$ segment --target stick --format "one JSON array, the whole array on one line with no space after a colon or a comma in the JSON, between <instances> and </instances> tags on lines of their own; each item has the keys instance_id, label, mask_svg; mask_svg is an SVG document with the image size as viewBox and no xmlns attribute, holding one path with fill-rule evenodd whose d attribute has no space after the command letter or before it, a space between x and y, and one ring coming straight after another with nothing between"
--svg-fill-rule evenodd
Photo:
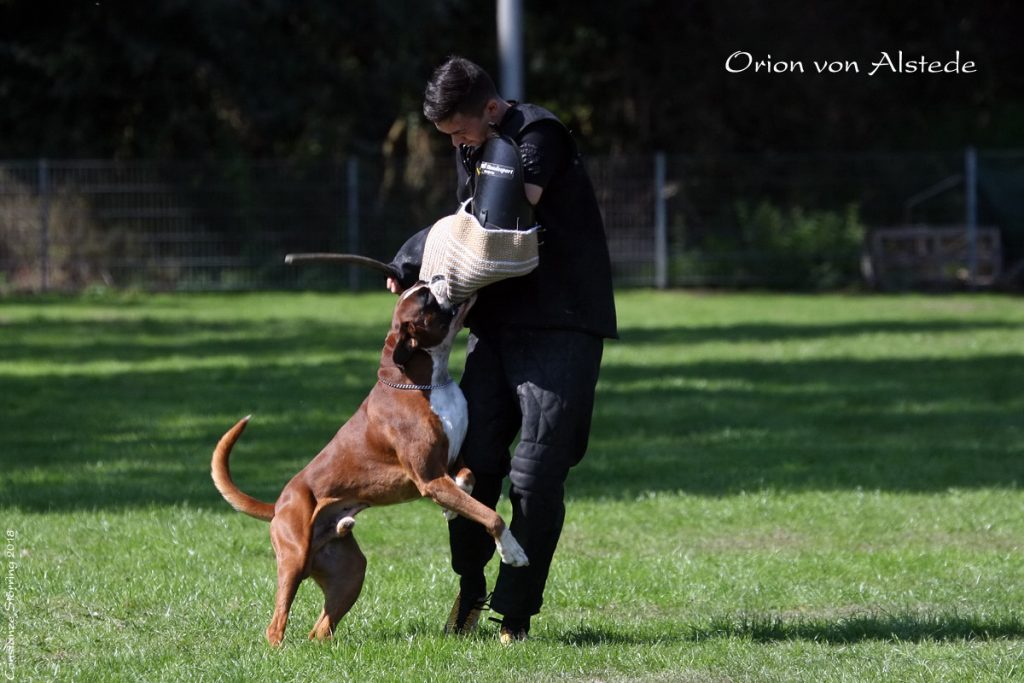
<instances>
[{"instance_id":1,"label":"stick","mask_svg":"<svg viewBox=\"0 0 1024 683\"><path fill-rule=\"evenodd\" d=\"M399 272L389 265L372 258L353 254L331 253L294 253L285 255L285 263L291 265L299 263L318 262L329 262L363 266L383 273L390 277L399 278Z\"/></svg>"}]
</instances>

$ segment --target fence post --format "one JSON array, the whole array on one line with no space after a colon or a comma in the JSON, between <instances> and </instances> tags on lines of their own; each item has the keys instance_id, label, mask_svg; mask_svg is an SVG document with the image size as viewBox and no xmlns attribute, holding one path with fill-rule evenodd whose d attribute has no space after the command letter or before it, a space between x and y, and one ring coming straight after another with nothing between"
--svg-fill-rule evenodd
<instances>
[{"instance_id":1,"label":"fence post","mask_svg":"<svg viewBox=\"0 0 1024 683\"><path fill-rule=\"evenodd\" d=\"M49 219L50 185L48 162L46 158L40 158L38 162L39 221L40 225L40 277L41 291L47 292L49 284Z\"/></svg>"},{"instance_id":2,"label":"fence post","mask_svg":"<svg viewBox=\"0 0 1024 683\"><path fill-rule=\"evenodd\" d=\"M500 86L502 95L507 99L522 100L524 96L523 55L523 17L522 0L497 0L497 32L498 36L501 80Z\"/></svg>"},{"instance_id":3,"label":"fence post","mask_svg":"<svg viewBox=\"0 0 1024 683\"><path fill-rule=\"evenodd\" d=\"M655 210L654 230L655 287L659 289L666 289L668 285L668 241L665 181L666 177L666 156L664 151L655 152L654 184Z\"/></svg>"},{"instance_id":4,"label":"fence post","mask_svg":"<svg viewBox=\"0 0 1024 683\"><path fill-rule=\"evenodd\" d=\"M968 286L973 289L976 285L978 259L977 248L977 151L975 147L970 146L965 149L965 166L966 214L965 218L968 244Z\"/></svg>"},{"instance_id":5,"label":"fence post","mask_svg":"<svg viewBox=\"0 0 1024 683\"><path fill-rule=\"evenodd\" d=\"M347 231L348 239L347 252L353 254L359 254L360 245L359 208L359 166L357 157L353 155L348 158L346 167L347 185ZM349 265L349 284L351 292L357 292L359 288L359 273L357 267Z\"/></svg>"}]
</instances>

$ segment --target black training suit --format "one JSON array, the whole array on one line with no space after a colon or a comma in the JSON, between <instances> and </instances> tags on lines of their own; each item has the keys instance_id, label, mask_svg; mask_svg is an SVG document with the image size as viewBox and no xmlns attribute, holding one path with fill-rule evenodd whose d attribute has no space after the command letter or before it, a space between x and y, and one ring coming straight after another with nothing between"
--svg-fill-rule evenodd
<instances>
[{"instance_id":1,"label":"black training suit","mask_svg":"<svg viewBox=\"0 0 1024 683\"><path fill-rule=\"evenodd\" d=\"M513 104L498 126L498 132L513 139L520 146L526 181L543 187L543 194L534 211L541 228L540 265L530 274L492 284L481 290L466 323L470 330L465 371L460 384L468 402L469 426L461 455L478 480L472 496L494 509L506 475L510 478L511 531L527 553L531 565L518 568L501 565L491 604L494 610L508 617L528 617L539 612L550 564L564 521L564 485L569 469L580 461L586 450L604 339L617 336L609 257L601 215L593 189L570 133L550 112L531 104ZM460 517L449 523L453 568L460 575L463 599L485 594L483 569L495 552L494 541L479 524ZM408 240L392 263L406 275L401 283L405 288L416 282L425 231ZM458 155L459 200L472 196L474 182ZM521 439L512 456L509 450L518 433Z\"/></svg>"}]
</instances>

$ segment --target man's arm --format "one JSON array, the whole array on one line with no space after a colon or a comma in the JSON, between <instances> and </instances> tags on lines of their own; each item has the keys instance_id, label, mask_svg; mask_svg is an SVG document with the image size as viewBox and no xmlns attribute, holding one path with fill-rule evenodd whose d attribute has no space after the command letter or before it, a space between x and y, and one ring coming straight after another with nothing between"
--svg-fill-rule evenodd
<instances>
[{"instance_id":1,"label":"man's arm","mask_svg":"<svg viewBox=\"0 0 1024 683\"><path fill-rule=\"evenodd\" d=\"M524 183L525 193L530 204L535 206L539 202L543 192L543 187L530 183Z\"/></svg>"},{"instance_id":2,"label":"man's arm","mask_svg":"<svg viewBox=\"0 0 1024 683\"><path fill-rule=\"evenodd\" d=\"M526 196L531 205L536 206L551 179L564 163L568 151L563 131L558 123L543 121L530 126L521 137L518 143L524 172L524 187Z\"/></svg>"}]
</instances>

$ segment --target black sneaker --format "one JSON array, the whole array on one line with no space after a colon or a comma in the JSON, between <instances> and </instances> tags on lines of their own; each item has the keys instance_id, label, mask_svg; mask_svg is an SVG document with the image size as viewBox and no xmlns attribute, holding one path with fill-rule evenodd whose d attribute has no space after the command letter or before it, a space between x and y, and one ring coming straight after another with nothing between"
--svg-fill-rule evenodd
<instances>
[{"instance_id":1,"label":"black sneaker","mask_svg":"<svg viewBox=\"0 0 1024 683\"><path fill-rule=\"evenodd\" d=\"M482 610L486 609L488 597L484 596L474 599L463 600L463 594L461 590L454 603L444 630L445 635L468 635L474 632L478 624Z\"/></svg>"}]
</instances>

